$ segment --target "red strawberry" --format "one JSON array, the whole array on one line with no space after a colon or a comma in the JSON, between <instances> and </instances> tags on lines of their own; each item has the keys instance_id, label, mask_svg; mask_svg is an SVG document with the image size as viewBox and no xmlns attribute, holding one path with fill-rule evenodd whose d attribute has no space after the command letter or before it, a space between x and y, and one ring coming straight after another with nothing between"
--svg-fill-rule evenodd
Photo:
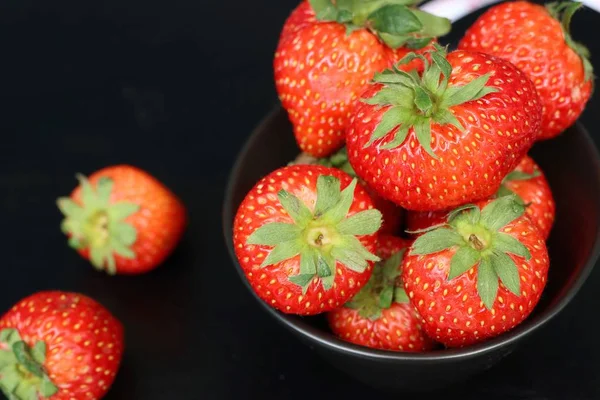
<instances>
[{"instance_id":1,"label":"red strawberry","mask_svg":"<svg viewBox=\"0 0 600 400\"><path fill-rule=\"evenodd\" d=\"M549 263L546 245L539 231L525 215L525 206L513 196L506 196L495 200L479 202L473 207L451 214L446 226L434 229L418 238L404 258L402 278L412 303L423 318L424 328L428 335L449 347L459 347L486 340L510 330L522 322L532 311L538 302L545 287Z\"/></svg>"},{"instance_id":2,"label":"red strawberry","mask_svg":"<svg viewBox=\"0 0 600 400\"><path fill-rule=\"evenodd\" d=\"M532 158L525 156L515 170L506 176L501 187L494 197L516 194L521 202L526 205L526 214L540 231L541 236L546 240L550 233L555 218L555 202L549 185L542 171ZM416 232L445 222L449 211L425 211L421 212L407 212L407 231Z\"/></svg>"},{"instance_id":3,"label":"red strawberry","mask_svg":"<svg viewBox=\"0 0 600 400\"><path fill-rule=\"evenodd\" d=\"M186 211L180 200L166 187L144 171L128 165L120 165L102 169L91 175L88 179L78 174L80 184L70 196L58 199L58 205L65 217L61 228L69 237L69 245L76 249L85 259L90 259L95 268L106 271L110 274L140 274L156 268L172 253L183 234L186 224Z\"/></svg>"},{"instance_id":4,"label":"red strawberry","mask_svg":"<svg viewBox=\"0 0 600 400\"><path fill-rule=\"evenodd\" d=\"M349 161L358 175L381 196L409 210L441 210L489 197L496 192L507 173L513 170L535 141L541 120L541 108L532 82L513 65L503 60L483 54L458 51L447 54L444 49L436 45L437 50L430 54L434 61L420 75L415 71L407 73L395 69L376 75L375 82L362 96L364 100L356 107L348 130L347 143ZM411 54L405 61L411 60L419 55Z\"/></svg>"},{"instance_id":5,"label":"red strawberry","mask_svg":"<svg viewBox=\"0 0 600 400\"><path fill-rule=\"evenodd\" d=\"M431 350L434 346L434 342L423 333L420 323L420 318L410 303L399 278L402 259L405 250L411 243L401 238L389 236L380 236L379 256L387 260L383 263L377 264L369 281L357 295L343 307L332 311L328 313L329 324L334 333L345 340L363 346L380 349L398 351L419 352Z\"/></svg>"},{"instance_id":6,"label":"red strawberry","mask_svg":"<svg viewBox=\"0 0 600 400\"><path fill-rule=\"evenodd\" d=\"M545 7L524 1L504 3L493 7L481 16L467 31L459 46L462 50L478 51L504 58L514 64L526 73L534 83L543 106L543 118L540 139L548 139L556 136L573 124L583 111L592 93L593 79L593 69L589 59L589 51L582 45L573 41L569 33L569 27L572 15L582 4L577 2L552 3ZM559 20L562 14L562 25Z\"/></svg>"},{"instance_id":7,"label":"red strawberry","mask_svg":"<svg viewBox=\"0 0 600 400\"><path fill-rule=\"evenodd\" d=\"M351 112L358 97L375 73L391 66L408 52L408 48L420 49L428 45L434 37L446 34L450 28L450 21L398 4L385 4L388 2L338 2L331 0L302 1L292 13L284 25L274 60L275 81L279 97L293 124L295 136L299 146L304 151L318 157L326 156L343 146L344 132ZM407 68L418 67L421 61L415 60Z\"/></svg>"},{"instance_id":8,"label":"red strawberry","mask_svg":"<svg viewBox=\"0 0 600 400\"><path fill-rule=\"evenodd\" d=\"M77 400L100 399L106 394L112 384L120 366L124 345L124 336L122 324L104 307L92 299L81 294L56 291L46 291L34 294L20 301L0 319L0 388L7 398L16 400L43 399L50 398L54 400Z\"/></svg>"},{"instance_id":9,"label":"red strawberry","mask_svg":"<svg viewBox=\"0 0 600 400\"><path fill-rule=\"evenodd\" d=\"M375 207L382 213L383 219L383 224L379 231L380 234L385 234L394 235L399 233L403 220L403 210L395 204L384 199L362 181L358 182L363 185L366 191L371 197ZM346 147L341 149L329 157L323 158L316 158L311 156L306 153L301 153L290 165L309 164L317 164L340 169L353 177L357 176L348 161Z\"/></svg>"},{"instance_id":10,"label":"red strawberry","mask_svg":"<svg viewBox=\"0 0 600 400\"><path fill-rule=\"evenodd\" d=\"M526 156L521 161L517 168L505 178L502 187L497 195L502 196L510 194L516 194L521 201L526 205L526 214L540 231L541 236L546 240L549 236L554 222L555 214L555 203L550 186L542 171L532 158Z\"/></svg>"},{"instance_id":11,"label":"red strawberry","mask_svg":"<svg viewBox=\"0 0 600 400\"><path fill-rule=\"evenodd\" d=\"M317 165L294 165L278 169L262 179L249 192L239 207L234 223L233 237L237 258L250 284L260 298L273 307L285 313L307 315L322 313L341 306L359 291L372 274L372 265L380 259L373 254L377 241L377 232L381 225L381 213L374 208L371 199L357 181L340 170Z\"/></svg>"}]
</instances>

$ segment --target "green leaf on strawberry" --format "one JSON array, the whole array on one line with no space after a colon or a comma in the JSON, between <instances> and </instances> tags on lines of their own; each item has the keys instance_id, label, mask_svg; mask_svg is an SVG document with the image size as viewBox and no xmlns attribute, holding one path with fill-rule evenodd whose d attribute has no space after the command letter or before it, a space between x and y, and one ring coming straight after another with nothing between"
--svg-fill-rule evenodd
<instances>
[{"instance_id":1,"label":"green leaf on strawberry","mask_svg":"<svg viewBox=\"0 0 600 400\"><path fill-rule=\"evenodd\" d=\"M355 295L352 300L345 304L346 307L358 310L360 316L372 320L376 320L381 317L382 310L390 308L393 302L402 303L407 303L409 300L399 280L401 271L400 266L405 252L405 248L390 257L386 260L376 264L370 279L360 292Z\"/></svg>"},{"instance_id":2,"label":"green leaf on strawberry","mask_svg":"<svg viewBox=\"0 0 600 400\"><path fill-rule=\"evenodd\" d=\"M501 231L505 226L524 215L525 207L514 195L499 198L490 202L482 209L473 206L463 207L457 212L449 214L448 221L443 226L433 227L415 241L410 252L417 255L428 255L452 248L456 249L451 261L448 280L455 279L473 268L477 266L477 286L479 296L488 309L492 308L498 289L498 281L502 282L515 296L520 296L520 281L517 267L510 254L521 257L527 260L531 259L531 255L528 249L517 239Z\"/></svg>"},{"instance_id":3,"label":"green leaf on strawberry","mask_svg":"<svg viewBox=\"0 0 600 400\"><path fill-rule=\"evenodd\" d=\"M449 19L436 16L414 8L420 1L410 0L373 0L367 1L345 0L308 0L315 13L317 20L325 22L336 22L346 25L348 34L357 29L364 28L368 29L375 34L388 46L392 48L397 48L407 45L414 49L419 49L428 45L433 38L447 34L452 29Z\"/></svg>"},{"instance_id":4,"label":"green leaf on strawberry","mask_svg":"<svg viewBox=\"0 0 600 400\"><path fill-rule=\"evenodd\" d=\"M414 53L410 53L396 65L406 64L416 59L421 59L425 66L424 70L420 75L414 70L406 72L395 67L375 75L374 81L385 86L371 98L361 99L365 103L382 107L391 106L385 113L365 146L370 146L375 141L385 136L391 131L399 127L391 141L384 146L385 149L397 148L405 141L411 127L414 128L417 139L425 151L432 157L438 159L431 147L431 124L445 125L450 124L461 130L465 129L449 109L464 103L480 99L490 93L497 92L496 88L488 86L489 74L481 76L462 86L449 86L449 81L452 69L446 58L446 49L436 44L435 49L429 53L433 62L429 62L425 56Z\"/></svg>"},{"instance_id":5,"label":"green leaf on strawberry","mask_svg":"<svg viewBox=\"0 0 600 400\"><path fill-rule=\"evenodd\" d=\"M140 206L136 204L125 202L110 203L110 197L114 183L110 178L104 177L100 178L95 189L83 175L76 175L81 185L82 204L78 204L68 197L59 198L57 204L64 216L61 226L64 233L70 236L69 245L78 250L89 249L91 263L99 270L106 269L109 274L115 274L116 270L114 254L131 259L135 258L135 254L131 249L137 238L137 230L125 220L139 211Z\"/></svg>"},{"instance_id":6,"label":"green leaf on strawberry","mask_svg":"<svg viewBox=\"0 0 600 400\"><path fill-rule=\"evenodd\" d=\"M53 384L43 366L46 355L46 344L41 341L37 342L33 348L29 347L21 338L17 330L10 328L0 330L0 388L7 398L19 400L26 400L38 398L38 392L45 398L49 398L58 392L58 388Z\"/></svg>"},{"instance_id":7,"label":"green leaf on strawberry","mask_svg":"<svg viewBox=\"0 0 600 400\"><path fill-rule=\"evenodd\" d=\"M338 178L322 174L317 181L317 197L313 212L296 196L285 190L279 191L278 198L281 205L294 222L290 223L275 222L266 224L254 231L247 239L247 244L270 246L274 246L262 264L261 269L300 255L300 270L298 274L289 278L292 283L302 287L305 293L313 278L320 278L325 289L330 289L333 285L337 262L341 263L351 270L361 273L367 268L369 261L380 261L379 257L371 253L362 245L356 236L369 235L378 231L382 223L381 213L374 209L362 211L347 217L352 204L357 183L355 178L343 191Z\"/></svg>"}]
</instances>

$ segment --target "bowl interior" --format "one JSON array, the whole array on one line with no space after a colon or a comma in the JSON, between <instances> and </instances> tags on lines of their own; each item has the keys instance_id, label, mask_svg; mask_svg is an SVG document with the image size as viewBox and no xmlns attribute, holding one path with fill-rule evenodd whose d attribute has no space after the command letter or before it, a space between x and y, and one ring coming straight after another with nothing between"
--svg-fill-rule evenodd
<instances>
[{"instance_id":1,"label":"bowl interior","mask_svg":"<svg viewBox=\"0 0 600 400\"><path fill-rule=\"evenodd\" d=\"M359 356L392 359L417 359L437 361L484 352L513 342L539 327L559 312L574 296L591 271L600 253L600 162L596 148L582 125L578 124L556 139L536 144L529 154L538 162L545 173L553 191L557 205L557 218L548 244L551 262L548 281L540 302L530 317L515 329L492 340L462 349L444 349L424 354L386 352L364 348L339 340L329 331L323 316L307 317L289 316L274 310L257 298L266 310L286 326L294 331L331 349L355 353ZM231 255L238 271L249 290L251 290L235 257L232 244L232 224L237 208L247 193L259 179L276 169L285 165L297 156L298 151L287 116L281 108L276 108L257 128L251 136L240 154L230 176L223 212L224 234Z\"/></svg>"}]
</instances>

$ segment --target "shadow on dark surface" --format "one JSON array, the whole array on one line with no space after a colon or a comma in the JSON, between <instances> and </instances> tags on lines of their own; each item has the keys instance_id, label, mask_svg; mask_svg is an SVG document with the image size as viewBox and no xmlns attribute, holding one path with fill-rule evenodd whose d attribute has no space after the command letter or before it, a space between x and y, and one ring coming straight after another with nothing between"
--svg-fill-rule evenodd
<instances>
[{"instance_id":1,"label":"shadow on dark surface","mask_svg":"<svg viewBox=\"0 0 600 400\"><path fill-rule=\"evenodd\" d=\"M165 1L43 2L30 0L4 3L0 8L0 46L2 53L0 88L2 143L0 150L0 209L3 225L0 238L5 247L1 274L16 284L5 285L0 293L0 309L6 309L23 296L48 287L84 291L96 297L124 321L127 331L127 348L122 368L107 400L168 399L178 400L252 398L293 399L358 396L373 397L374 391L330 367L266 315L244 287L231 264L221 236L220 215L225 181L236 155L251 130L277 102L272 80L272 57L282 23L297 1L192 2L188 0ZM142 167L170 186L188 205L191 222L182 247L163 267L144 277L112 278L99 274L67 247L59 228L60 216L53 201L75 187L75 172L89 173L105 165L126 162ZM600 352L588 316L594 315L599 276L598 270L563 314L495 368L466 384L430 398L457 396L466 399L594 399L599 397ZM576 15L573 37L589 38L600 17L588 9ZM598 143L600 120L596 95L582 119ZM600 43L588 39L594 63L599 65ZM457 33L465 30L472 17L454 25ZM260 19L249 17L254 10L261 13Z\"/></svg>"}]
</instances>

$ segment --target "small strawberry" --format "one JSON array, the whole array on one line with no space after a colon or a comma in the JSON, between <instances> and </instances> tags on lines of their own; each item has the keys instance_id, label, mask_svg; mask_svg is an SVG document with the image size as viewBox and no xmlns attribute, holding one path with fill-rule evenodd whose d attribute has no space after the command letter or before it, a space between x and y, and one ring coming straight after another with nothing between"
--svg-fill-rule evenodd
<instances>
[{"instance_id":1,"label":"small strawberry","mask_svg":"<svg viewBox=\"0 0 600 400\"><path fill-rule=\"evenodd\" d=\"M498 199L479 202L473 206L460 208L450 215L445 226L436 228L417 238L404 258L402 278L411 302L423 318L425 333L449 347L458 347L480 342L513 329L529 315L537 304L546 284L549 262L547 248L539 231L525 215L525 206L513 196L506 196Z\"/></svg>"},{"instance_id":2,"label":"small strawberry","mask_svg":"<svg viewBox=\"0 0 600 400\"><path fill-rule=\"evenodd\" d=\"M294 165L281 168L267 175L252 188L239 207L234 223L233 239L237 258L250 284L259 297L268 304L284 313L310 315L326 312L342 305L358 292L371 276L373 263L380 260L373 252L377 243L377 232L381 225L381 213L374 208L371 199L357 181L340 170L317 165Z\"/></svg>"},{"instance_id":3,"label":"small strawberry","mask_svg":"<svg viewBox=\"0 0 600 400\"><path fill-rule=\"evenodd\" d=\"M274 76L279 97L291 120L298 145L305 152L317 157L326 156L343 146L345 129L354 104L374 73L390 67L411 49L422 51L435 37L446 34L451 29L449 21L406 6L418 2L413 0L403 1L398 4L378 1L360 2L345 0L312 0L301 2L288 18L282 30L274 59ZM421 61L415 60L406 69L418 67Z\"/></svg>"},{"instance_id":4,"label":"small strawberry","mask_svg":"<svg viewBox=\"0 0 600 400\"><path fill-rule=\"evenodd\" d=\"M382 213L383 223L379 231L380 234L394 235L399 233L403 220L403 210L395 204L384 199L380 196L363 181L359 179L359 183L364 186L366 192L370 195L375 207ZM291 165L306 164L317 164L340 169L355 178L356 174L348 161L346 147L343 147L332 155L324 158L316 158L311 156L306 153L301 153Z\"/></svg>"},{"instance_id":5,"label":"small strawberry","mask_svg":"<svg viewBox=\"0 0 600 400\"><path fill-rule=\"evenodd\" d=\"M467 31L459 45L459 49L486 53L503 58L514 64L527 74L534 83L543 106L543 118L540 139L549 139L556 136L575 123L583 111L591 95L593 86L593 68L589 60L589 51L581 44L574 41L569 32L569 27L572 16L582 4L578 2L560 2L550 3L546 7L525 1L508 2L492 7L479 18Z\"/></svg>"},{"instance_id":6,"label":"small strawberry","mask_svg":"<svg viewBox=\"0 0 600 400\"><path fill-rule=\"evenodd\" d=\"M394 69L376 75L375 82L362 96L364 100L355 109L347 134L348 158L357 175L381 196L407 209L420 211L449 209L462 204L487 198L498 190L505 175L514 169L533 144L537 136L541 118L541 107L533 84L522 72L506 61L480 53L457 51L446 54L446 50L435 44L436 50L430 53L432 64L424 56L425 70L420 74L414 70L410 73ZM403 62L422 57L412 53Z\"/></svg>"},{"instance_id":7,"label":"small strawberry","mask_svg":"<svg viewBox=\"0 0 600 400\"><path fill-rule=\"evenodd\" d=\"M156 268L172 253L183 234L186 223L186 211L180 200L166 187L144 171L128 165L120 165L102 169L91 175L88 179L78 174L80 184L70 196L58 199L58 206L66 218L62 221L62 229L69 238L69 245L75 249L86 259L90 259L95 268L106 271L110 274L140 274Z\"/></svg>"},{"instance_id":8,"label":"small strawberry","mask_svg":"<svg viewBox=\"0 0 600 400\"><path fill-rule=\"evenodd\" d=\"M15 400L50 399L55 400L88 400L100 399L106 394L113 382L120 366L124 345L124 336L122 324L104 307L92 299L81 294L56 291L43 291L25 298L18 303L0 319L0 389L8 399Z\"/></svg>"},{"instance_id":9,"label":"small strawberry","mask_svg":"<svg viewBox=\"0 0 600 400\"><path fill-rule=\"evenodd\" d=\"M542 237L546 240L550 233L555 218L555 202L549 184L540 168L531 157L525 156L515 170L506 176L500 189L493 197L495 198L513 194L517 195L517 200L521 201L526 207L526 214L540 231ZM419 233L423 230L435 225L441 224L445 222L450 211L425 211L421 212L407 212L407 231Z\"/></svg>"},{"instance_id":10,"label":"small strawberry","mask_svg":"<svg viewBox=\"0 0 600 400\"><path fill-rule=\"evenodd\" d=\"M352 343L372 348L397 351L420 352L431 350L434 346L434 342L423 333L420 323L420 318L410 303L399 278L402 259L404 252L411 243L403 239L391 236L380 236L379 256L387 260L376 265L369 281L354 298L343 307L332 311L328 313L328 321L333 332L341 338Z\"/></svg>"}]
</instances>

